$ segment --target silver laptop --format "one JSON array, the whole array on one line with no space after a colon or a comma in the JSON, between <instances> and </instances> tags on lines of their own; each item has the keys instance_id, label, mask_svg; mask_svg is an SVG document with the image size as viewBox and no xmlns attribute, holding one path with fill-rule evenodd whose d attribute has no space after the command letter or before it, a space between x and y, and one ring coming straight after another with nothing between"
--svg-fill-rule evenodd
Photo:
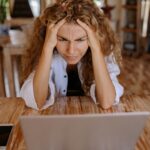
<instances>
[{"instance_id":1,"label":"silver laptop","mask_svg":"<svg viewBox=\"0 0 150 150\"><path fill-rule=\"evenodd\" d=\"M61 115L39 116L22 116L20 119L21 123L21 127L22 127L26 145L29 150L133 150L140 135L150 114L149 112L133 112L127 113L120 113L98 114L94 114L72 115Z\"/></svg>"}]
</instances>

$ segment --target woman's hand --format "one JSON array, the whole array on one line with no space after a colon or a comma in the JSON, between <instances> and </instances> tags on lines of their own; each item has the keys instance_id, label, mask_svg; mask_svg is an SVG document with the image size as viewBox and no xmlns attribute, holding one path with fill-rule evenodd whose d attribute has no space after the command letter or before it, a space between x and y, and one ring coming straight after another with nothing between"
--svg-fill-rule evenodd
<instances>
[{"instance_id":1,"label":"woman's hand","mask_svg":"<svg viewBox=\"0 0 150 150\"><path fill-rule=\"evenodd\" d=\"M66 22L65 18L63 19L56 24L54 23L48 25L47 27L45 41L44 45L49 49L51 49L49 48L54 49L57 43L57 33L60 27Z\"/></svg>"},{"instance_id":2,"label":"woman's hand","mask_svg":"<svg viewBox=\"0 0 150 150\"><path fill-rule=\"evenodd\" d=\"M78 18L77 20L78 24L87 32L89 45L91 49L92 53L93 52L97 50L100 51L101 49L100 43L98 39L98 37L94 31L86 24L80 20Z\"/></svg>"}]
</instances>

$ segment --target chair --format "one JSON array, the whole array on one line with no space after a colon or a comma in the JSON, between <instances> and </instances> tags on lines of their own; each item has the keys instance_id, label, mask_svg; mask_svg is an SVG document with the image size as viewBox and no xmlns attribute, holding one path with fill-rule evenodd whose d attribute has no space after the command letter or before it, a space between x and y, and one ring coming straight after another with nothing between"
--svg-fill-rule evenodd
<instances>
[{"instance_id":1,"label":"chair","mask_svg":"<svg viewBox=\"0 0 150 150\"><path fill-rule=\"evenodd\" d=\"M4 71L3 64L3 45L9 42L9 36L5 35L0 35L0 97L5 97L6 95L5 91L4 78L3 69Z\"/></svg>"},{"instance_id":2,"label":"chair","mask_svg":"<svg viewBox=\"0 0 150 150\"><path fill-rule=\"evenodd\" d=\"M4 81L3 78L4 80L3 71L3 62L2 51L2 47L0 47L0 96L3 97L5 96L5 90Z\"/></svg>"},{"instance_id":3,"label":"chair","mask_svg":"<svg viewBox=\"0 0 150 150\"><path fill-rule=\"evenodd\" d=\"M19 81L18 77L19 78L17 67L17 60L12 58L15 56L22 56L24 53L26 48L25 46L21 46L9 44L8 44L4 46L3 49L4 72L4 78L5 86L6 96L9 97L13 97L18 96L19 90L20 88Z\"/></svg>"},{"instance_id":4,"label":"chair","mask_svg":"<svg viewBox=\"0 0 150 150\"><path fill-rule=\"evenodd\" d=\"M29 39L30 41L31 34L32 36L33 26L33 20L28 20L28 23L26 24L19 25L22 29L22 31L13 30L9 30L10 42L7 44L3 45L3 56L4 74L4 79L6 96L8 97L12 97L19 96L20 86L20 82L19 78L20 76L18 67L20 67L21 66L20 61L18 64L18 59L20 59L22 55L24 55L27 45ZM12 34L10 34L10 31L11 31Z\"/></svg>"}]
</instances>

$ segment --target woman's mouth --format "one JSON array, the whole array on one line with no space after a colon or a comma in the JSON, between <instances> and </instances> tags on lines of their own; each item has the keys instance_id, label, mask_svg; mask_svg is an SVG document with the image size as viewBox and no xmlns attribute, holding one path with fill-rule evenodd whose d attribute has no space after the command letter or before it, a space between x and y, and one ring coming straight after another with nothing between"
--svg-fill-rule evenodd
<instances>
[{"instance_id":1,"label":"woman's mouth","mask_svg":"<svg viewBox=\"0 0 150 150\"><path fill-rule=\"evenodd\" d=\"M74 64L78 62L78 56L65 56L66 61L71 64Z\"/></svg>"},{"instance_id":2,"label":"woman's mouth","mask_svg":"<svg viewBox=\"0 0 150 150\"><path fill-rule=\"evenodd\" d=\"M69 60L75 60L79 57L76 56L64 56Z\"/></svg>"}]
</instances>

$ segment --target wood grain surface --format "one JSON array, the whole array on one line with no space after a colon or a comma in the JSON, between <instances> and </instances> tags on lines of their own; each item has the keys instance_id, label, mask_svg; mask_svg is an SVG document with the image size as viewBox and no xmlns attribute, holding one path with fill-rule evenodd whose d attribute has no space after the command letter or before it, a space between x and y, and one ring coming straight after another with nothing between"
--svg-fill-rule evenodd
<instances>
[{"instance_id":1,"label":"wood grain surface","mask_svg":"<svg viewBox=\"0 0 150 150\"><path fill-rule=\"evenodd\" d=\"M40 111L34 110L30 108L26 107L24 101L20 98L0 98L0 123L13 123L14 125L13 131L9 139L8 145L7 146L7 150L26 150L26 147L24 139L19 122L19 119L20 115L43 115L64 114L77 114L98 113L108 113L113 112L111 113L120 112L126 112L145 111L149 111L150 113L150 95L127 95L123 97L122 96L121 102L117 105L114 106L106 110L104 110L98 105L94 104L90 97L62 97L57 99L54 105L44 110ZM143 132L140 137L138 141L135 149L138 150L149 150L150 148L150 118L147 122Z\"/></svg>"}]
</instances>

